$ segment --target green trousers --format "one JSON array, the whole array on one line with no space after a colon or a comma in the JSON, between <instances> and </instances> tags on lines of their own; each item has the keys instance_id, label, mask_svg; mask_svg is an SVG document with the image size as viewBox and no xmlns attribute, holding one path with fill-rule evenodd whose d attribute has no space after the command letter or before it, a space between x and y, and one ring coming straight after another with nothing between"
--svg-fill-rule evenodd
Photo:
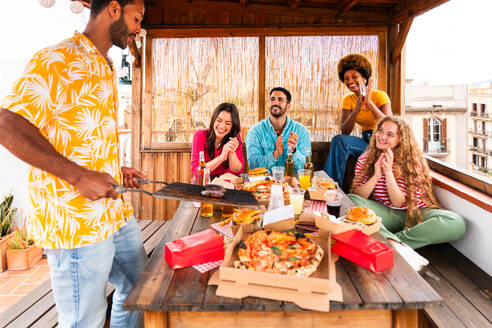
<instances>
[{"instance_id":1,"label":"green trousers","mask_svg":"<svg viewBox=\"0 0 492 328\"><path fill-rule=\"evenodd\" d=\"M364 206L372 209L382 220L380 231L386 238L392 239L406 244L415 249L431 244L443 243L459 239L463 237L466 230L466 224L462 217L455 213L447 210L439 209L425 209L421 210L423 222L405 230L404 228L407 215L407 210L394 210L381 203L353 194L349 194L348 196L356 206Z\"/></svg>"}]
</instances>

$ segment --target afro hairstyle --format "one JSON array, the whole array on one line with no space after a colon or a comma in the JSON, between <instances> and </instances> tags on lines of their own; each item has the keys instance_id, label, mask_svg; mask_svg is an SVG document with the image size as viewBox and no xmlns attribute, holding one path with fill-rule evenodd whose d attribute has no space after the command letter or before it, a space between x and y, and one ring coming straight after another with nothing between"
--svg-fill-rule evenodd
<instances>
[{"instance_id":1,"label":"afro hairstyle","mask_svg":"<svg viewBox=\"0 0 492 328\"><path fill-rule=\"evenodd\" d=\"M344 82L344 75L346 71L351 70L355 70L359 72L366 80L366 84L372 74L372 68L370 63L368 59L364 56L360 54L349 54L340 59L337 67L338 71L338 75L341 82Z\"/></svg>"}]
</instances>

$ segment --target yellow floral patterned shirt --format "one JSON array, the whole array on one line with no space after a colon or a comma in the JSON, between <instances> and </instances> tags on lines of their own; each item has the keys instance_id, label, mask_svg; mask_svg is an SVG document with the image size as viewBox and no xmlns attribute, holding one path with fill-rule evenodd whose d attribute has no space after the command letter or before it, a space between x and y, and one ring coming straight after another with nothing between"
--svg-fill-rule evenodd
<instances>
[{"instance_id":1,"label":"yellow floral patterned shirt","mask_svg":"<svg viewBox=\"0 0 492 328\"><path fill-rule=\"evenodd\" d=\"M39 129L41 133L61 155L88 169L109 173L118 183L122 182L119 158L117 127L117 101L116 78L112 64L107 62L90 40L76 31L72 37L36 53L27 66L21 78L17 80L1 106L24 117ZM37 245L44 248L54 249L65 248L70 249L99 242L109 237L125 224L132 213L131 206L120 198L116 200L104 198L97 201L92 201L82 196L72 185L53 175L34 167L30 167L28 181L29 202L28 229Z\"/></svg>"}]
</instances>

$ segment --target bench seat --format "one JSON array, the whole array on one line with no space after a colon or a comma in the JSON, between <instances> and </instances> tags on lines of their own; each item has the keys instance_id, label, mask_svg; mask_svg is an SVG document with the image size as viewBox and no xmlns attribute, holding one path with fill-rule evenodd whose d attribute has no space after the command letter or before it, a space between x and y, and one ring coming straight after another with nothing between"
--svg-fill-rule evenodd
<instances>
[{"instance_id":1,"label":"bench seat","mask_svg":"<svg viewBox=\"0 0 492 328\"><path fill-rule=\"evenodd\" d=\"M1 314L0 319L0 327L34 327L45 328L57 326L57 313L51 287L51 282L48 280L39 286L31 293L14 304ZM147 255L150 255L161 238L164 231L165 221L143 220L137 220L142 233L142 238ZM109 299L114 289L110 284L105 292Z\"/></svg>"},{"instance_id":2,"label":"bench seat","mask_svg":"<svg viewBox=\"0 0 492 328\"><path fill-rule=\"evenodd\" d=\"M448 243L444 244L428 246L418 250L420 254L429 260L430 264L420 272L423 277L439 294L443 300L442 304L428 307L419 315L419 327L441 327L445 328L462 327L478 327L488 328L492 327L492 277L478 267Z\"/></svg>"}]
</instances>

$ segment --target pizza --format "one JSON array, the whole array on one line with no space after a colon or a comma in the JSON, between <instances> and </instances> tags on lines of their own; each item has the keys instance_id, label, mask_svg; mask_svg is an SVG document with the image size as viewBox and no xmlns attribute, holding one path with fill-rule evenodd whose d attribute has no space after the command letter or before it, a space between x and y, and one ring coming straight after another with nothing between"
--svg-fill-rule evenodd
<instances>
[{"instance_id":1,"label":"pizza","mask_svg":"<svg viewBox=\"0 0 492 328\"><path fill-rule=\"evenodd\" d=\"M276 182L269 180L258 180L260 181L249 182L244 185L242 189L244 190L251 191L255 197L258 201L265 200L269 200L270 197L271 187L272 184L276 184ZM284 194L284 198L289 198L289 186L287 182L281 183L283 190Z\"/></svg>"},{"instance_id":2,"label":"pizza","mask_svg":"<svg viewBox=\"0 0 492 328\"><path fill-rule=\"evenodd\" d=\"M324 253L323 249L310 239L302 234L295 234L272 231L267 229L258 231L252 234L243 241L239 243L237 252L239 260L234 262L234 267L240 269L255 271L284 274L290 276L303 277L307 277L316 271L318 266L322 260Z\"/></svg>"}]
</instances>

